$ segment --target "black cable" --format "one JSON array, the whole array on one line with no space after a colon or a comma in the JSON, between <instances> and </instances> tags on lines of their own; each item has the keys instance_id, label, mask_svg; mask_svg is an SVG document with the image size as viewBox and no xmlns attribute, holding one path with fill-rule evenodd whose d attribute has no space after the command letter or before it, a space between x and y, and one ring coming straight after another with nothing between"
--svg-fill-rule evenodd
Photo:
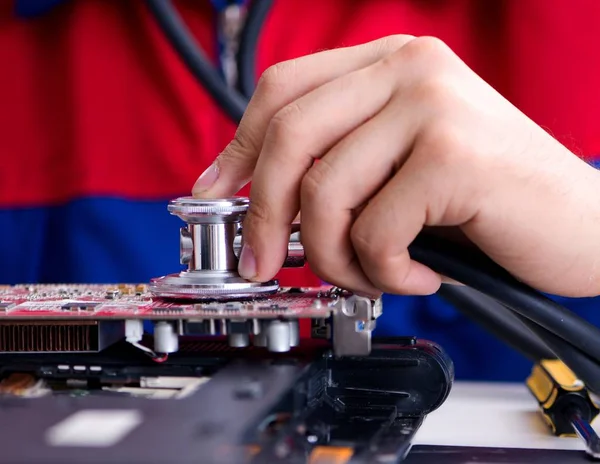
<instances>
[{"instance_id":1,"label":"black cable","mask_svg":"<svg viewBox=\"0 0 600 464\"><path fill-rule=\"evenodd\" d=\"M458 311L484 328L489 332L533 362L538 362L544 359L555 359L556 355L510 310L495 300L471 288L463 286L444 284L436 294L453 305Z\"/></svg>"},{"instance_id":2,"label":"black cable","mask_svg":"<svg viewBox=\"0 0 600 464\"><path fill-rule=\"evenodd\" d=\"M234 122L239 123L246 109L247 101L242 95L229 89L217 71L211 64L195 41L191 34L170 0L146 0L149 9L161 29L190 71L200 83L215 100L222 109Z\"/></svg>"},{"instance_id":3,"label":"black cable","mask_svg":"<svg viewBox=\"0 0 600 464\"><path fill-rule=\"evenodd\" d=\"M551 332L536 324L527 318L520 315L517 315L521 320L534 334L538 335L565 365L571 369L578 379L582 381L590 391L596 394L600 394L600 367L598 363L587 355L561 338Z\"/></svg>"},{"instance_id":4,"label":"black cable","mask_svg":"<svg viewBox=\"0 0 600 464\"><path fill-rule=\"evenodd\" d=\"M565 341L528 319L512 311L493 299L471 288L453 285L443 284L438 293L441 297L452 304L461 312L481 325L502 341L515 349L535 363L548 359L561 359L591 391L596 393L600 392L600 366L587 356Z\"/></svg>"},{"instance_id":5,"label":"black cable","mask_svg":"<svg viewBox=\"0 0 600 464\"><path fill-rule=\"evenodd\" d=\"M456 245L440 238L421 233L409 247L409 252L412 258L439 273L475 289L497 300L515 312L536 323L588 355L595 361L600 363L600 329L591 324L557 303L542 295L526 285L518 281L484 254L477 250Z\"/></svg>"},{"instance_id":6,"label":"black cable","mask_svg":"<svg viewBox=\"0 0 600 464\"><path fill-rule=\"evenodd\" d=\"M256 52L260 33L266 18L273 4L273 0L253 0L250 4L244 26L241 33L237 55L238 81L238 86L242 95L250 99L255 90L256 82Z\"/></svg>"}]
</instances>

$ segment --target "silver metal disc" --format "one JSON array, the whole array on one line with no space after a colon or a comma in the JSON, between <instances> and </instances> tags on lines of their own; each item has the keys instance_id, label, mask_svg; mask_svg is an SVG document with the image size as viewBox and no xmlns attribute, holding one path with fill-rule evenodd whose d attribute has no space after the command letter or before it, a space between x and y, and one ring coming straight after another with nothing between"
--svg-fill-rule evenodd
<instances>
[{"instance_id":1,"label":"silver metal disc","mask_svg":"<svg viewBox=\"0 0 600 464\"><path fill-rule=\"evenodd\" d=\"M185 271L179 274L174 274L152 279L149 285L149 291L157 297L199 300L211 300L260 297L276 293L279 289L279 283L275 280L262 283L248 281L232 273L219 273L201 272L189 272Z\"/></svg>"}]
</instances>

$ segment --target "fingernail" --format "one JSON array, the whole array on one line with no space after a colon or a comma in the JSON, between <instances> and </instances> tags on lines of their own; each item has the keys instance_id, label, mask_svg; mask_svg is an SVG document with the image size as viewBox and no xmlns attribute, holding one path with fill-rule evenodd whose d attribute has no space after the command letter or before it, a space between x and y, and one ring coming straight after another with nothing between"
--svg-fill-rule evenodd
<instances>
[{"instance_id":1,"label":"fingernail","mask_svg":"<svg viewBox=\"0 0 600 464\"><path fill-rule=\"evenodd\" d=\"M249 280L254 278L257 273L256 259L252 250L248 245L244 244L242 248L238 265L238 272L242 278Z\"/></svg>"},{"instance_id":2,"label":"fingernail","mask_svg":"<svg viewBox=\"0 0 600 464\"><path fill-rule=\"evenodd\" d=\"M192 189L193 194L199 194L204 192L211 188L214 184L219 176L218 164L214 163L206 169L200 176L195 183Z\"/></svg>"}]
</instances>

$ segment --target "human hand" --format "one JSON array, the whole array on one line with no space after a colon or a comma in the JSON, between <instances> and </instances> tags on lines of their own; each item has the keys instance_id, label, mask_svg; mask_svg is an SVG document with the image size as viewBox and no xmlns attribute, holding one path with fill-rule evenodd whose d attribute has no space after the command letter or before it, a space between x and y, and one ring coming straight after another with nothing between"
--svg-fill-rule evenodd
<instances>
[{"instance_id":1,"label":"human hand","mask_svg":"<svg viewBox=\"0 0 600 464\"><path fill-rule=\"evenodd\" d=\"M234 139L192 189L195 197L220 197L232 195L252 178L251 203L244 225L244 247L240 260L240 275L260 282L274 277L284 261L290 224L300 210L302 217L301 237L312 271L329 283L373 297L383 292L402 294L430 294L438 290L442 278L427 267L411 260L407 248L423 227L443 227L460 233L513 275L539 290L569 296L587 296L600 294L600 224L598 172L570 152L495 91L463 63L447 46L437 39L394 36L355 47L326 51L274 66L263 75Z\"/></svg>"}]
</instances>

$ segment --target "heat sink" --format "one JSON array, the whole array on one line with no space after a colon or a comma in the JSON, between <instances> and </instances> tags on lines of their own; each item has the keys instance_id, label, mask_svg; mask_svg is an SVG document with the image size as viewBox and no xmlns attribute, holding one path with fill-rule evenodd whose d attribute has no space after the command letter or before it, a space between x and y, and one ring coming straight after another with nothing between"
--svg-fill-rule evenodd
<instances>
[{"instance_id":1,"label":"heat sink","mask_svg":"<svg viewBox=\"0 0 600 464\"><path fill-rule=\"evenodd\" d=\"M100 351L122 338L124 333L124 324L120 321L16 321L0 321L0 353L47 353L78 352L83 353Z\"/></svg>"}]
</instances>

